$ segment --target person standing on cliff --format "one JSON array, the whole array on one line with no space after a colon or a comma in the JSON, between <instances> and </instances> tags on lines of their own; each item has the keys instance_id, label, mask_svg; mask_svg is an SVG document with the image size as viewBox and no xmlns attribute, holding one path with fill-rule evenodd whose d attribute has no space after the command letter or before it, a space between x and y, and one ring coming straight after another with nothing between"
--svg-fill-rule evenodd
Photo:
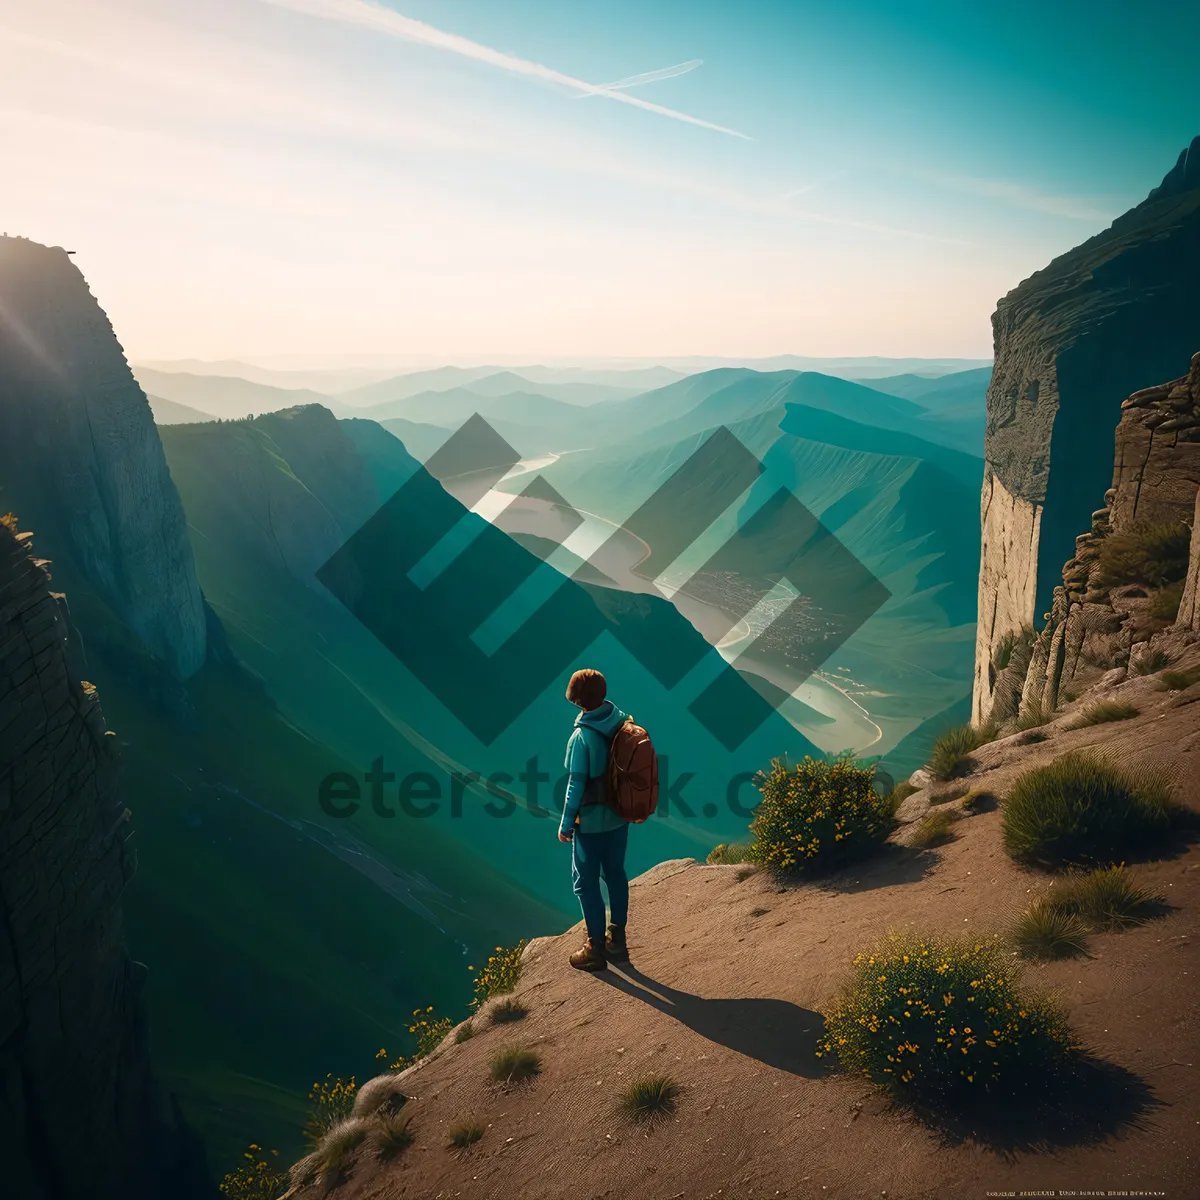
<instances>
[{"instance_id":1,"label":"person standing on cliff","mask_svg":"<svg viewBox=\"0 0 1200 1200\"><path fill-rule=\"evenodd\" d=\"M574 968L587 971L605 970L608 962L629 959L625 933L629 891L625 863L629 824L604 798L611 742L628 717L606 697L606 680L598 670L576 670L567 685L566 698L581 709L567 743L565 759L568 781L558 839L572 845L572 887L580 903L588 937L583 947L569 956L569 963ZM608 892L609 922L606 936L606 908L599 884L602 875Z\"/></svg>"}]
</instances>

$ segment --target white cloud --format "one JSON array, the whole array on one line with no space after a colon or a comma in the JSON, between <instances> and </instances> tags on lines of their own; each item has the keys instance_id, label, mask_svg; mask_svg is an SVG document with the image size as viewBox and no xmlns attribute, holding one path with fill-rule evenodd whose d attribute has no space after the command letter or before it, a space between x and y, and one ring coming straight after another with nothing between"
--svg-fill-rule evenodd
<instances>
[{"instance_id":1,"label":"white cloud","mask_svg":"<svg viewBox=\"0 0 1200 1200\"><path fill-rule=\"evenodd\" d=\"M410 42L442 50L518 75L563 87L583 95L597 95L681 122L744 140L752 140L748 135L733 129L629 94L624 90L592 84L550 67L497 50L364 0L262 0L267 4L304 14L370 29Z\"/></svg>"},{"instance_id":2,"label":"white cloud","mask_svg":"<svg viewBox=\"0 0 1200 1200\"><path fill-rule=\"evenodd\" d=\"M630 76L616 81L596 86L588 92L581 94L578 98L624 90L670 79L689 73L703 64L703 59L694 59L674 66Z\"/></svg>"}]
</instances>

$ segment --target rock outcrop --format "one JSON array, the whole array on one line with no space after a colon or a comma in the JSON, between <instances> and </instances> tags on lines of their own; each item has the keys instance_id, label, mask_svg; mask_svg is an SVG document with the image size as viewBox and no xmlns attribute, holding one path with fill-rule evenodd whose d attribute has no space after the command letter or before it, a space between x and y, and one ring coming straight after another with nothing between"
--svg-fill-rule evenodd
<instances>
[{"instance_id":1,"label":"rock outcrop","mask_svg":"<svg viewBox=\"0 0 1200 1200\"><path fill-rule=\"evenodd\" d=\"M1049 619L1031 649L1028 664L1013 660L994 692L993 716L1000 720L1020 714L1051 714L1068 694L1077 695L1112 671L1114 682L1120 673L1140 674L1161 668L1192 640L1196 626L1196 581L1200 552L1194 522L1200 500L1200 353L1195 354L1188 376L1137 392L1125 400L1116 433L1112 487L1105 494L1106 507L1093 512L1089 530L1077 537L1075 553L1063 568L1061 584L1054 590ZM1190 563L1186 564L1187 526L1192 526ZM1152 552L1138 548L1146 537L1154 537Z\"/></svg>"},{"instance_id":2,"label":"rock outcrop","mask_svg":"<svg viewBox=\"0 0 1200 1200\"><path fill-rule=\"evenodd\" d=\"M70 631L61 597L49 592L49 575L29 554L29 534L19 535L6 523L0 525L0 1156L4 1165L4 1195L25 1200L185 1200L213 1195L199 1146L151 1075L142 992L144 969L130 960L123 941L120 895L133 870L129 815L118 795L115 738L107 736L95 689L73 677L67 662Z\"/></svg>"},{"instance_id":3,"label":"rock outcrop","mask_svg":"<svg viewBox=\"0 0 1200 1200\"><path fill-rule=\"evenodd\" d=\"M68 550L72 561L117 617L176 680L190 678L206 659L206 607L196 579L183 511L171 479L148 401L133 377L110 323L65 250L18 238L0 237L0 512L11 507L28 523L42 528L56 555Z\"/></svg>"},{"instance_id":4,"label":"rock outcrop","mask_svg":"<svg viewBox=\"0 0 1200 1200\"><path fill-rule=\"evenodd\" d=\"M1200 322L1200 142L1198 137L1148 198L1101 233L1033 275L1000 301L993 318L995 366L988 394L985 477L982 494L982 541L973 719L979 723L991 716L997 693L1006 689L995 663L1042 621L1073 540L1109 481L1113 432L1123 399L1152 380L1178 376L1195 349Z\"/></svg>"}]
</instances>

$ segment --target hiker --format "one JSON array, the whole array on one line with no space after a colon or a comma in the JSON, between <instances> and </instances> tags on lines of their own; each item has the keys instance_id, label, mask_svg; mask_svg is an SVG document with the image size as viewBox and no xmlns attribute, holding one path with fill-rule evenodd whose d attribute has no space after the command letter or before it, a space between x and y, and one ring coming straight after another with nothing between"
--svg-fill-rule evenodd
<instances>
[{"instance_id":1,"label":"hiker","mask_svg":"<svg viewBox=\"0 0 1200 1200\"><path fill-rule=\"evenodd\" d=\"M558 840L572 843L572 888L579 899L587 931L587 942L569 958L570 966L591 972L605 969L609 958L620 961L628 958L625 929L628 909L628 880L624 865L630 823L605 801L604 795L611 739L626 720L626 714L606 698L606 680L598 670L576 670L567 685L566 698L581 709L567 744L565 762L568 780ZM605 934L605 905L599 884L602 873L607 887L611 921Z\"/></svg>"}]
</instances>

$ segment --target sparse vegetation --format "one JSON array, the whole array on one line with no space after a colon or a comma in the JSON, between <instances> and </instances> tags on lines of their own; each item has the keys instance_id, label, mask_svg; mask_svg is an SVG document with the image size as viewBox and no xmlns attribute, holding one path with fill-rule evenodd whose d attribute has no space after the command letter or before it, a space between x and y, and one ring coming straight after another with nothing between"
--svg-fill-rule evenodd
<instances>
[{"instance_id":1,"label":"sparse vegetation","mask_svg":"<svg viewBox=\"0 0 1200 1200\"><path fill-rule=\"evenodd\" d=\"M1016 922L1011 937L1022 957L1042 961L1047 961L1076 956L1085 951L1088 928L1077 914L1064 910L1045 897L1032 905Z\"/></svg>"},{"instance_id":2,"label":"sparse vegetation","mask_svg":"<svg viewBox=\"0 0 1200 1200\"><path fill-rule=\"evenodd\" d=\"M530 1079L541 1073L541 1057L533 1050L519 1046L508 1046L498 1049L492 1056L489 1063L491 1076L494 1082L505 1084Z\"/></svg>"},{"instance_id":3,"label":"sparse vegetation","mask_svg":"<svg viewBox=\"0 0 1200 1200\"><path fill-rule=\"evenodd\" d=\"M635 1123L652 1124L664 1120L676 1110L682 1088L668 1076L656 1075L639 1078L630 1082L618 1097L618 1109L627 1118Z\"/></svg>"},{"instance_id":4,"label":"sparse vegetation","mask_svg":"<svg viewBox=\"0 0 1200 1200\"><path fill-rule=\"evenodd\" d=\"M266 1151L256 1144L251 1144L243 1154L245 1161L236 1171L226 1174L219 1186L219 1191L231 1200L275 1200L281 1194L288 1182L288 1174L278 1169L278 1150Z\"/></svg>"},{"instance_id":5,"label":"sparse vegetation","mask_svg":"<svg viewBox=\"0 0 1200 1200\"><path fill-rule=\"evenodd\" d=\"M464 1152L469 1150L483 1137L485 1130L483 1126L472 1120L464 1120L455 1124L451 1129L448 1135L447 1148Z\"/></svg>"},{"instance_id":6,"label":"sparse vegetation","mask_svg":"<svg viewBox=\"0 0 1200 1200\"><path fill-rule=\"evenodd\" d=\"M1152 918L1163 909L1163 898L1138 884L1128 869L1122 865L1113 865L1087 873L1074 873L1055 885L1048 900L1058 911L1075 916L1094 931L1116 931L1134 926Z\"/></svg>"},{"instance_id":7,"label":"sparse vegetation","mask_svg":"<svg viewBox=\"0 0 1200 1200\"><path fill-rule=\"evenodd\" d=\"M461 1044L469 1040L475 1035L475 1028L471 1022L464 1022L457 1030L455 1034L455 1044Z\"/></svg>"},{"instance_id":8,"label":"sparse vegetation","mask_svg":"<svg viewBox=\"0 0 1200 1200\"><path fill-rule=\"evenodd\" d=\"M1177 619L1186 581L1182 578L1156 591L1153 597L1150 609L1151 615L1156 618L1169 622L1173 622Z\"/></svg>"},{"instance_id":9,"label":"sparse vegetation","mask_svg":"<svg viewBox=\"0 0 1200 1200\"><path fill-rule=\"evenodd\" d=\"M1200 681L1200 665L1189 669L1164 671L1160 677L1163 686L1168 690L1185 690Z\"/></svg>"},{"instance_id":10,"label":"sparse vegetation","mask_svg":"<svg viewBox=\"0 0 1200 1200\"><path fill-rule=\"evenodd\" d=\"M997 673L1004 670L1010 665L1014 652L1018 647L1031 646L1035 637L1034 630L1030 627L1025 627L1018 633L1011 632L1004 634L996 646L993 654L992 665Z\"/></svg>"},{"instance_id":11,"label":"sparse vegetation","mask_svg":"<svg viewBox=\"0 0 1200 1200\"><path fill-rule=\"evenodd\" d=\"M917 823L910 840L912 846L925 849L941 845L954 839L953 826L960 817L953 810L943 810L931 813Z\"/></svg>"},{"instance_id":12,"label":"sparse vegetation","mask_svg":"<svg viewBox=\"0 0 1200 1200\"><path fill-rule=\"evenodd\" d=\"M382 1111L373 1120L370 1134L380 1160L388 1161L398 1156L413 1143L414 1139L410 1114L403 1110L398 1112Z\"/></svg>"},{"instance_id":13,"label":"sparse vegetation","mask_svg":"<svg viewBox=\"0 0 1200 1200\"><path fill-rule=\"evenodd\" d=\"M962 1108L992 1092L1007 1097L1023 1087L1034 1087L1058 1077L1076 1048L1062 1013L1050 1000L1022 993L998 941L978 942L921 938L895 933L874 950L856 955L845 987L825 1013L826 1030L817 1053L836 1058L843 1069L862 1076L898 1097L918 1104Z\"/></svg>"},{"instance_id":14,"label":"sparse vegetation","mask_svg":"<svg viewBox=\"0 0 1200 1200\"><path fill-rule=\"evenodd\" d=\"M498 1003L490 1009L490 1015L492 1022L497 1024L510 1023L521 1020L526 1016L528 1011L524 1004L514 998L508 998Z\"/></svg>"},{"instance_id":15,"label":"sparse vegetation","mask_svg":"<svg viewBox=\"0 0 1200 1200\"><path fill-rule=\"evenodd\" d=\"M310 1108L304 1131L305 1138L312 1143L321 1142L329 1131L345 1121L351 1115L357 1090L356 1078L343 1079L329 1074L324 1080L313 1085L308 1097Z\"/></svg>"},{"instance_id":16,"label":"sparse vegetation","mask_svg":"<svg viewBox=\"0 0 1200 1200\"><path fill-rule=\"evenodd\" d=\"M510 993L515 989L520 973L520 958L529 940L524 939L511 948L498 946L476 978L472 1007L477 1008L492 996ZM476 969L471 965L470 970Z\"/></svg>"},{"instance_id":17,"label":"sparse vegetation","mask_svg":"<svg viewBox=\"0 0 1200 1200\"><path fill-rule=\"evenodd\" d=\"M961 804L962 811L969 815L973 815L991 810L997 807L997 801L994 795L985 789L971 789L963 798Z\"/></svg>"},{"instance_id":18,"label":"sparse vegetation","mask_svg":"<svg viewBox=\"0 0 1200 1200\"><path fill-rule=\"evenodd\" d=\"M898 807L903 800L921 790L906 779L895 786L891 794L891 798L895 807Z\"/></svg>"},{"instance_id":19,"label":"sparse vegetation","mask_svg":"<svg viewBox=\"0 0 1200 1200\"><path fill-rule=\"evenodd\" d=\"M1049 764L1026 771L1014 783L1003 809L1003 840L1006 851L1017 861L1055 866L1065 864L1110 863L1162 837L1171 826L1174 811L1166 779L1152 771L1124 771L1098 757L1069 753Z\"/></svg>"},{"instance_id":20,"label":"sparse vegetation","mask_svg":"<svg viewBox=\"0 0 1200 1200\"><path fill-rule=\"evenodd\" d=\"M1070 729L1078 729L1101 724L1131 719L1139 715L1139 711L1137 707L1127 702L1109 700L1095 702L1080 712L1069 725Z\"/></svg>"},{"instance_id":21,"label":"sparse vegetation","mask_svg":"<svg viewBox=\"0 0 1200 1200\"><path fill-rule=\"evenodd\" d=\"M1040 704L1033 704L1023 708L1015 724L1015 730L1019 732L1028 732L1039 728L1047 724L1051 719L1053 714L1049 712Z\"/></svg>"},{"instance_id":22,"label":"sparse vegetation","mask_svg":"<svg viewBox=\"0 0 1200 1200\"><path fill-rule=\"evenodd\" d=\"M448 1016L440 1018L433 1016L434 1007L430 1006L425 1009L414 1010L413 1014L414 1020L408 1025L408 1031L415 1038L416 1046L412 1054L399 1056L387 1065L390 1071L397 1072L405 1070L427 1056L440 1045L454 1026L453 1020ZM389 1055L385 1048L376 1053L376 1059L387 1059Z\"/></svg>"},{"instance_id":23,"label":"sparse vegetation","mask_svg":"<svg viewBox=\"0 0 1200 1200\"><path fill-rule=\"evenodd\" d=\"M935 740L928 764L929 771L937 779L948 780L968 769L971 764L970 755L976 749L994 739L997 730L992 726L976 728L967 723L946 730Z\"/></svg>"},{"instance_id":24,"label":"sparse vegetation","mask_svg":"<svg viewBox=\"0 0 1200 1200\"><path fill-rule=\"evenodd\" d=\"M1164 651L1155 651L1145 656L1139 661L1134 670L1134 674L1144 676L1158 673L1169 665L1170 659Z\"/></svg>"},{"instance_id":25,"label":"sparse vegetation","mask_svg":"<svg viewBox=\"0 0 1200 1200\"><path fill-rule=\"evenodd\" d=\"M706 857L706 863L710 865L729 865L747 863L750 852L750 843L722 843L713 848Z\"/></svg>"},{"instance_id":26,"label":"sparse vegetation","mask_svg":"<svg viewBox=\"0 0 1200 1200\"><path fill-rule=\"evenodd\" d=\"M1122 534L1111 534L1101 542L1097 567L1102 581L1111 586L1140 582L1159 589L1186 577L1192 529L1185 522L1146 524Z\"/></svg>"},{"instance_id":27,"label":"sparse vegetation","mask_svg":"<svg viewBox=\"0 0 1200 1200\"><path fill-rule=\"evenodd\" d=\"M755 840L750 849L750 861L783 875L826 868L863 855L884 840L892 825L891 803L874 788L874 767L862 767L844 758L831 763L807 757L793 768L783 759L773 760L770 773L759 773L756 782L763 797L750 828Z\"/></svg>"},{"instance_id":28,"label":"sparse vegetation","mask_svg":"<svg viewBox=\"0 0 1200 1200\"><path fill-rule=\"evenodd\" d=\"M328 1187L335 1186L344 1180L353 1161L355 1152L365 1141L370 1131L370 1125L366 1120L351 1118L329 1128L318 1144L313 1157L322 1182Z\"/></svg>"}]
</instances>

